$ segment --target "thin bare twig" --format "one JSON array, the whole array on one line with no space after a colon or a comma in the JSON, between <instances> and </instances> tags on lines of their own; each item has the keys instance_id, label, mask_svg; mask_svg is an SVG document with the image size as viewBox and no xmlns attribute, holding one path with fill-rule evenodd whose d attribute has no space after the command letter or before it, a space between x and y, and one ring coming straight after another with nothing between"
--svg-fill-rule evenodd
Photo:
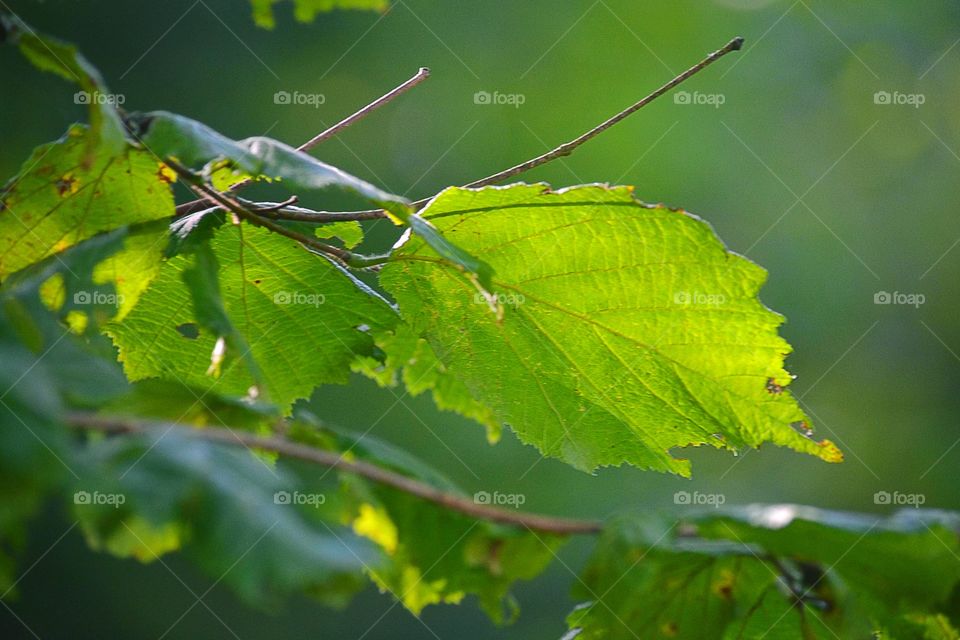
<instances>
[{"instance_id":1,"label":"thin bare twig","mask_svg":"<svg viewBox=\"0 0 960 640\"><path fill-rule=\"evenodd\" d=\"M415 75L408 80L369 104L316 136L300 146L298 150L305 152L322 142L338 134L339 132L365 117L374 111L427 79L431 75L428 67L421 67Z\"/></svg>"},{"instance_id":2,"label":"thin bare twig","mask_svg":"<svg viewBox=\"0 0 960 640\"><path fill-rule=\"evenodd\" d=\"M631 106L574 139L555 148L544 154L489 176L470 183L464 186L471 188L481 187L498 183L558 158L570 155L578 147L611 127L677 86L730 52L740 50L744 41L741 36L733 39L722 48L710 54L700 62L674 78Z\"/></svg>"},{"instance_id":3,"label":"thin bare twig","mask_svg":"<svg viewBox=\"0 0 960 640\"><path fill-rule=\"evenodd\" d=\"M390 91L299 146L298 150L304 152L308 151L322 142L336 135L340 132L424 81L430 76L429 68L421 67L415 75ZM205 208L205 197L178 205L176 209L175 217L181 217ZM245 180L231 186L229 191L236 191L249 184L252 180Z\"/></svg>"},{"instance_id":4,"label":"thin bare twig","mask_svg":"<svg viewBox=\"0 0 960 640\"><path fill-rule=\"evenodd\" d=\"M309 248L321 253L346 266L357 268L367 268L381 264L386 261L386 256L365 256L322 242L315 238L298 233L259 215L257 211L249 209L227 194L219 192L209 187L195 174L175 161L168 158L163 161L199 196L201 202L214 205L229 211L243 220L294 240ZM272 208L266 208L267 213L271 213Z\"/></svg>"},{"instance_id":5,"label":"thin bare twig","mask_svg":"<svg viewBox=\"0 0 960 640\"><path fill-rule=\"evenodd\" d=\"M337 452L321 450L276 437L260 437L236 430L212 427L197 429L159 422L154 423L123 418L85 414L76 414L67 417L67 424L79 429L122 434L144 434L156 429L165 434L168 430L176 430L186 436L228 445L273 452L341 471L358 475L378 483L392 487L443 507L475 518L552 534L598 534L603 527L600 522L561 518L504 509L475 502L467 497L442 491L430 485L368 462L346 459Z\"/></svg>"},{"instance_id":6,"label":"thin bare twig","mask_svg":"<svg viewBox=\"0 0 960 640\"><path fill-rule=\"evenodd\" d=\"M744 41L741 36L733 39L720 49L710 54L697 64L677 76L634 104L574 139L559 146L541 155L481 179L463 185L471 189L498 183L559 158L570 155L575 149L629 116L699 72L729 53L741 49ZM387 217L383 210L370 209L361 211L330 213L331 216L336 215L338 220L362 220ZM433 196L412 202L412 206L418 209L426 205Z\"/></svg>"}]
</instances>

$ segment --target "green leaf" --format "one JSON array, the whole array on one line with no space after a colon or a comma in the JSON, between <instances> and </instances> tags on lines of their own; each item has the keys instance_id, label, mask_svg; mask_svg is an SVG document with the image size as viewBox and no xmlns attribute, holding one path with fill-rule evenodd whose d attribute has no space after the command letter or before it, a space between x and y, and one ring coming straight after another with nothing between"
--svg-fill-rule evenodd
<instances>
[{"instance_id":1,"label":"green leaf","mask_svg":"<svg viewBox=\"0 0 960 640\"><path fill-rule=\"evenodd\" d=\"M311 22L319 13L340 9L351 9L385 11L389 8L389 0L293 0L294 6L294 16L298 21L306 23ZM272 6L282 0L251 0L253 8L253 15L255 23L259 26L270 29L276 25Z\"/></svg>"},{"instance_id":2,"label":"green leaf","mask_svg":"<svg viewBox=\"0 0 960 640\"><path fill-rule=\"evenodd\" d=\"M239 141L233 141L203 124L182 116L165 112L153 112L130 118L140 127L142 143L158 156L175 159L189 166L197 166L229 159L235 168L251 176L260 176L273 180L281 180L288 189L300 193L324 189L334 186L351 191L381 206L393 208L406 209L402 198L387 193L362 180L324 163L283 143L264 137L254 137Z\"/></svg>"},{"instance_id":3,"label":"green leaf","mask_svg":"<svg viewBox=\"0 0 960 640\"><path fill-rule=\"evenodd\" d=\"M246 396L256 387L254 395L286 412L295 399L306 397L320 383L346 383L353 358L372 354L373 342L370 333L392 328L398 317L386 302L345 271L293 241L256 227L229 224L217 230L210 245L219 268L218 286L221 300L207 278L207 287L192 295L183 278L198 269L195 254L181 254L164 263L158 276L122 322L113 323L106 329L119 349L126 374L131 380L158 377L233 396ZM227 326L233 326L237 340L225 340L232 333ZM197 308L197 299L206 297L203 308ZM248 351L237 351L240 343L248 345Z\"/></svg>"},{"instance_id":4,"label":"green leaf","mask_svg":"<svg viewBox=\"0 0 960 640\"><path fill-rule=\"evenodd\" d=\"M623 517L609 523L574 595L591 600L575 609L568 619L572 637L619 639L674 638L684 640L867 638L937 638L934 630L951 628L938 609L960 581L960 567L956 561L958 538L956 516L932 512L902 513L887 519L783 505L711 511L680 518L663 516Z\"/></svg>"},{"instance_id":5,"label":"green leaf","mask_svg":"<svg viewBox=\"0 0 960 640\"><path fill-rule=\"evenodd\" d=\"M960 580L960 542L957 537L960 521L956 516L918 510L903 511L890 518L825 511L811 507L780 505L776 506L732 508L719 514L708 514L694 519L700 535L707 538L723 538L760 546L772 553L835 567L842 571L845 578L870 593L871 597L891 608L926 608L945 601L953 588ZM877 567L877 558L883 558L882 568Z\"/></svg>"},{"instance_id":6,"label":"green leaf","mask_svg":"<svg viewBox=\"0 0 960 640\"><path fill-rule=\"evenodd\" d=\"M151 154L129 147L115 155L98 144L92 162L88 163L87 149L91 132L86 126L74 125L61 140L38 147L23 166L21 173L10 181L0 194L0 279L27 266L47 258L99 233L132 224L160 219L173 215L174 207L169 185L172 179L166 168Z\"/></svg>"},{"instance_id":7,"label":"green leaf","mask_svg":"<svg viewBox=\"0 0 960 640\"><path fill-rule=\"evenodd\" d=\"M275 498L294 482L291 477L243 450L201 441L159 428L144 436L124 436L91 442L82 460L85 472L75 489L88 499L75 500L74 513L81 521L89 540L95 545L150 561L184 541L186 554L212 576L232 586L248 603L260 607L275 604L278 596L307 591L319 597L338 601L359 588L358 579L364 567L377 565L378 559L374 549L343 530L321 524L300 510Z\"/></svg>"},{"instance_id":8,"label":"green leaf","mask_svg":"<svg viewBox=\"0 0 960 640\"><path fill-rule=\"evenodd\" d=\"M766 273L748 260L727 251L707 224L688 213L639 203L627 187L586 186L555 192L541 184L474 190L451 187L437 196L421 215L457 246L488 261L494 270L493 295L504 311L501 319L487 311L489 300L460 271L441 259L424 241L412 238L396 250L380 281L397 300L404 319L429 342L449 373L460 381L473 398L489 406L499 421L510 424L522 440L583 470L626 462L639 467L689 475L689 461L672 457L671 448L702 445L731 449L771 442L835 462L842 458L834 444L808 437L807 419L786 388L792 378L782 367L790 347L775 331L783 318L765 308L756 297Z\"/></svg>"}]
</instances>

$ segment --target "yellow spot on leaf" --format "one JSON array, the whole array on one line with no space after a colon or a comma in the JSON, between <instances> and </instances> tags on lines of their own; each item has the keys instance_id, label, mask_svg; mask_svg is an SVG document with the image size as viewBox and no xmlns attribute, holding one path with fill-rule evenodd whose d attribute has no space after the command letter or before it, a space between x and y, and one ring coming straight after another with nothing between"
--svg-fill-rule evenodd
<instances>
[{"instance_id":1,"label":"yellow spot on leaf","mask_svg":"<svg viewBox=\"0 0 960 640\"><path fill-rule=\"evenodd\" d=\"M352 526L355 532L375 542L383 548L390 556L396 552L398 545L398 536L396 527L385 510L373 506L369 504L361 504L359 514L355 519Z\"/></svg>"}]
</instances>

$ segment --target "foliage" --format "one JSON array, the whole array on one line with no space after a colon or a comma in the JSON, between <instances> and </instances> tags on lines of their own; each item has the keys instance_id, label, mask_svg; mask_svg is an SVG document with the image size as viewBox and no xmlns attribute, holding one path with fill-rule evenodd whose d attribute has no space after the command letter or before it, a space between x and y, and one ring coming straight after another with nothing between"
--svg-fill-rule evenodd
<instances>
[{"instance_id":1,"label":"foliage","mask_svg":"<svg viewBox=\"0 0 960 640\"><path fill-rule=\"evenodd\" d=\"M509 588L541 573L566 539L565 528L475 504L457 487L405 452L326 424L296 405L316 388L360 372L384 386L403 384L411 395L430 391L437 405L481 423L494 443L506 425L525 441L583 471L619 464L689 475L689 464L672 450L702 444L733 451L770 442L837 463L842 455L831 442L814 440L808 420L791 395L784 360L791 348L776 332L782 319L757 300L766 272L725 248L706 223L684 211L643 204L628 187L593 185L554 191L544 184L445 190L419 212L404 200L271 138L229 139L197 121L164 112L126 115L100 99L91 105L89 125L73 125L62 139L39 147L3 189L0 206L0 489L0 588L10 587L31 516L52 496L66 497L92 548L148 562L178 549L255 606L270 606L294 591L340 606L363 585L364 574L417 615L428 605L474 597L496 622L509 621L518 612ZM667 517L627 517L606 523L578 597L591 599L570 615L571 637L739 638L772 636L930 638L956 637L957 516L919 511L883 520L783 506ZM363 218L242 199L235 193L247 179L266 181L292 195L338 187L406 229L389 255L363 256ZM2 34L33 63L91 92L107 92L98 74L74 49L3 17ZM333 7L384 8L380 2L300 1L295 4L300 20ZM194 190L201 203L185 212L174 207L173 182ZM272 0L254 1L258 23L272 25Z\"/></svg>"}]
</instances>

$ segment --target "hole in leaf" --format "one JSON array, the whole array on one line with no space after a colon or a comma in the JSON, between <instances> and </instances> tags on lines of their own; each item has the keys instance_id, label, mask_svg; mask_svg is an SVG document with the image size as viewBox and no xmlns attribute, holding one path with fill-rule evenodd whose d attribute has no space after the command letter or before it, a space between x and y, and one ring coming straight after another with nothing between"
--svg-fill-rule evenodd
<instances>
[{"instance_id":1,"label":"hole in leaf","mask_svg":"<svg viewBox=\"0 0 960 640\"><path fill-rule=\"evenodd\" d=\"M194 323L184 323L176 327L176 330L185 338L193 340L199 337L199 327Z\"/></svg>"}]
</instances>

